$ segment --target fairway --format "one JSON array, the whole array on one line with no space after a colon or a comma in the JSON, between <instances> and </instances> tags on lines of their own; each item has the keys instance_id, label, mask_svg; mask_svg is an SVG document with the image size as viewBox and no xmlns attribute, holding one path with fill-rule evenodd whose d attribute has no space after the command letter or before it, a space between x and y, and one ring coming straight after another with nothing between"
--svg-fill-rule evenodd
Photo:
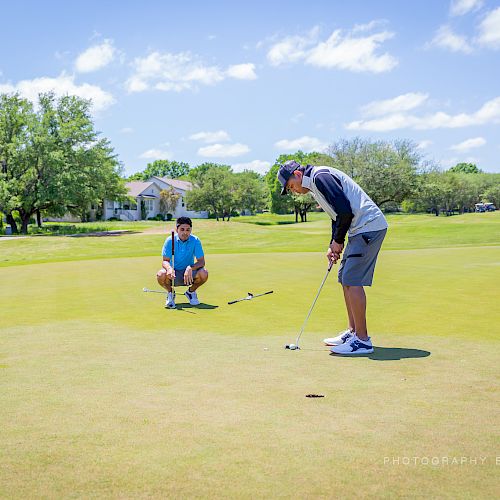
<instances>
[{"instance_id":1,"label":"fairway","mask_svg":"<svg viewBox=\"0 0 500 500\"><path fill-rule=\"evenodd\" d=\"M346 327L341 287L336 282L336 266L327 281L301 340L302 351L285 351L284 344L294 342L327 267L324 251L329 240L329 221L322 215L305 224L273 224L271 220L236 222L194 221L194 232L203 239L210 279L199 291L201 307L189 307L184 296L178 294L178 310L164 310L162 295L142 293L142 287L159 289L154 280L164 235L145 232L107 238L38 237L0 242L0 428L0 497L4 498L186 498L256 498L409 497L492 498L499 495L499 369L500 217L497 213L435 218L430 216L389 217L390 232L379 258L373 289L368 289L368 324L376 348L373 354L355 359L331 356L320 340ZM270 290L275 293L230 306L227 301ZM308 393L323 394L325 398L306 399Z\"/></svg>"}]
</instances>

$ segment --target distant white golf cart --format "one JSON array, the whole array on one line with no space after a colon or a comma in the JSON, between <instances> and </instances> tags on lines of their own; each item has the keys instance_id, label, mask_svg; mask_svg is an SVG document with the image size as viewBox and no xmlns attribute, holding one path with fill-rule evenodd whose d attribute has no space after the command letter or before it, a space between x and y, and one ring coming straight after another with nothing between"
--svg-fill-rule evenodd
<instances>
[{"instance_id":1,"label":"distant white golf cart","mask_svg":"<svg viewBox=\"0 0 500 500\"><path fill-rule=\"evenodd\" d=\"M476 203L475 206L475 211L480 213L485 212L492 212L497 210L496 206L492 203Z\"/></svg>"}]
</instances>

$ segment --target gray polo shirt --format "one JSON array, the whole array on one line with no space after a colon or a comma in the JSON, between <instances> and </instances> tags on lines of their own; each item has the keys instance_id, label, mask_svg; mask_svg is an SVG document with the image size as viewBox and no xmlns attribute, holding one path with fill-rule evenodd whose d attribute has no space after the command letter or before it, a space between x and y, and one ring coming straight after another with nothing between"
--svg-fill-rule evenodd
<instances>
[{"instance_id":1,"label":"gray polo shirt","mask_svg":"<svg viewBox=\"0 0 500 500\"><path fill-rule=\"evenodd\" d=\"M346 231L336 227L335 222L339 214L352 213L352 219L348 229L348 235L352 236L362 233L387 229L388 225L383 213L359 185L343 172L332 167L322 166L307 166L303 174L302 186L308 189L322 208L332 218L332 239L343 241Z\"/></svg>"}]
</instances>

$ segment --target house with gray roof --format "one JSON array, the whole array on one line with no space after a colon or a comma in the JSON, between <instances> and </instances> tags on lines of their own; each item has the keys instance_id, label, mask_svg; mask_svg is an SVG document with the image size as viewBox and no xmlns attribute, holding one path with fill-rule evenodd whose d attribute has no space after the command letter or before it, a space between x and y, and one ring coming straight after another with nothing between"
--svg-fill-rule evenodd
<instances>
[{"instance_id":1,"label":"house with gray roof","mask_svg":"<svg viewBox=\"0 0 500 500\"><path fill-rule=\"evenodd\" d=\"M208 218L208 211L197 212L188 210L184 199L186 192L192 189L192 184L187 181L183 181L176 179L170 179L166 177L157 177L153 176L145 182L141 181L133 181L126 183L128 195L132 200L123 202L111 200L105 200L104 205L103 219L107 220L112 217L122 220L142 220L141 204L143 203L145 208L145 219L157 216L160 212L160 191L172 188L180 195L175 211L171 214L174 219L182 216L186 216L192 218Z\"/></svg>"}]
</instances>

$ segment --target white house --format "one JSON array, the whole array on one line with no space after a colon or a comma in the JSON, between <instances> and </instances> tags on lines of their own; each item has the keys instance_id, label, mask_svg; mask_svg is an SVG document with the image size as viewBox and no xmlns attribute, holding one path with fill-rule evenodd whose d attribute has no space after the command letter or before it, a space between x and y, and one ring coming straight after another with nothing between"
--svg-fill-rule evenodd
<instances>
[{"instance_id":1,"label":"white house","mask_svg":"<svg viewBox=\"0 0 500 500\"><path fill-rule=\"evenodd\" d=\"M146 213L145 219L150 217L154 217L160 213L160 192L165 189L173 188L180 196L176 209L172 215L174 219L183 216L194 218L208 218L208 211L203 211L199 212L187 210L184 199L185 193L193 188L191 182L163 177L151 177L148 181L144 182L140 181L134 181L126 183L128 195L135 200L132 202L122 202L110 200L104 200L104 208L103 219L107 220L112 217L115 217L122 220L141 220L141 202L144 202Z\"/></svg>"}]
</instances>

